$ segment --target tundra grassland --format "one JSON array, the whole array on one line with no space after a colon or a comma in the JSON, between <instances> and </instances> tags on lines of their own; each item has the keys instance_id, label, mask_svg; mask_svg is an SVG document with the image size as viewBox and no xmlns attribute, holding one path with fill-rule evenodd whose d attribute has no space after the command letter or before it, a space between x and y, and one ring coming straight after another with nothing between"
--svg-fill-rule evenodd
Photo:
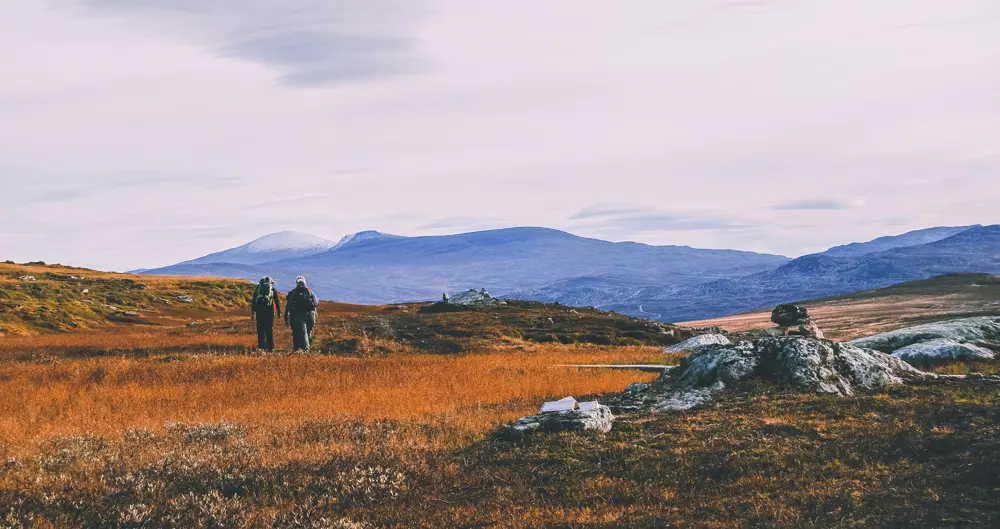
<instances>
[{"instance_id":1,"label":"tundra grassland","mask_svg":"<svg viewBox=\"0 0 1000 529\"><path fill-rule=\"evenodd\" d=\"M776 385L756 383L725 394L711 407L687 412L621 414L610 434L538 434L514 442L499 433L506 422L535 412L541 401L570 395L607 401L632 382L648 382L656 375L635 371L588 370L561 366L576 363L678 363L682 356L664 354L661 347L688 336L683 329L597 311L519 302L483 311L425 313L426 303L374 308L323 303L315 350L307 355L286 351L291 337L278 320L277 353L256 352L253 325L245 308L248 284L223 280L108 276L33 266L34 281L22 281L18 268L0 283L0 445L0 528L299 528L322 529L491 527L506 528L704 527L735 528L1000 527L1000 390L993 384L951 381L897 388L885 394L863 394L851 399L791 393ZM940 372L990 371L996 364L956 364L933 367Z\"/></svg>"}]
</instances>

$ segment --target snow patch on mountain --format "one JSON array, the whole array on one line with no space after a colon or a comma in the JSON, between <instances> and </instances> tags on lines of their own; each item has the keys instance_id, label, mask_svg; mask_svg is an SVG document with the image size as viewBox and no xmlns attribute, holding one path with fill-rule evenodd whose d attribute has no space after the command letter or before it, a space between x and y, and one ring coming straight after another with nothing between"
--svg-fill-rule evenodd
<instances>
[{"instance_id":1,"label":"snow patch on mountain","mask_svg":"<svg viewBox=\"0 0 1000 529\"><path fill-rule=\"evenodd\" d=\"M395 238L399 236L384 233L374 230L367 230L344 236L338 243L333 246L333 249L339 249L352 244L356 244L368 240L386 237L390 237Z\"/></svg>"},{"instance_id":2,"label":"snow patch on mountain","mask_svg":"<svg viewBox=\"0 0 1000 529\"><path fill-rule=\"evenodd\" d=\"M283 231L261 237L245 245L245 251L252 253L268 253L290 251L295 252L310 251L314 250L318 252L334 248L338 245L332 241L306 233L293 231Z\"/></svg>"}]
</instances>

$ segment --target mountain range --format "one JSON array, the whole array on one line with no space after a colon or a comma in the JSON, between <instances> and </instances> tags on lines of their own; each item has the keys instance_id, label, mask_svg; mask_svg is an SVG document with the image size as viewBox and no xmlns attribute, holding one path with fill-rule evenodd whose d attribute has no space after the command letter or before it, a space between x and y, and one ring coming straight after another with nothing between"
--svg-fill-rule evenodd
<instances>
[{"instance_id":1,"label":"mountain range","mask_svg":"<svg viewBox=\"0 0 1000 529\"><path fill-rule=\"evenodd\" d=\"M277 278L279 288L290 289L296 275L306 275L319 297L352 303L389 303L437 299L444 293L484 287L499 296L595 307L665 321L703 319L756 309L780 303L865 290L955 272L1000 273L1000 226L939 227L847 245L792 260L781 256L729 250L706 250L680 246L655 246L631 242L615 243L581 237L548 228L514 228L443 236L405 237L370 231L350 235L337 242L297 232L271 234L241 246L163 268L139 271L147 274L220 276L254 280L266 274Z\"/></svg>"},{"instance_id":2,"label":"mountain range","mask_svg":"<svg viewBox=\"0 0 1000 529\"><path fill-rule=\"evenodd\" d=\"M337 243L301 234L285 233L267 236L242 246L159 269L145 270L141 273L172 275L204 275L256 279L264 275L274 276L281 288L290 288L296 275L305 275L319 296L351 303L383 303L438 299L444 293L484 287L497 295L543 287L565 279L583 277L606 277L609 284L638 287L646 285L692 286L706 281L738 277L772 269L789 261L786 257L728 250L704 250L681 246L654 246L630 242L616 243L576 236L562 231L544 228L513 228L444 236L400 237L372 231L355 234Z\"/></svg>"}]
</instances>

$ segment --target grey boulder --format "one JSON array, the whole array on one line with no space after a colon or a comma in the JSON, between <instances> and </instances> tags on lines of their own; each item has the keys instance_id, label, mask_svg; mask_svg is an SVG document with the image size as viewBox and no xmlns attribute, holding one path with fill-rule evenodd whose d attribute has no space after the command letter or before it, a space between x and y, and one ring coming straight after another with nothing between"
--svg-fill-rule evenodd
<instances>
[{"instance_id":1,"label":"grey boulder","mask_svg":"<svg viewBox=\"0 0 1000 529\"><path fill-rule=\"evenodd\" d=\"M1000 343L1000 317L974 317L911 327L855 340L849 343L857 346L874 349L888 353L894 352L914 344L944 339L960 343L970 343L980 345L995 343Z\"/></svg>"},{"instance_id":2,"label":"grey boulder","mask_svg":"<svg viewBox=\"0 0 1000 529\"><path fill-rule=\"evenodd\" d=\"M694 352L682 361L680 367L665 374L648 389L638 394L627 394L622 397L624 409L647 408L655 411L668 410L686 410L711 402L716 393L751 379L768 380L801 392L837 395L844 397L853 396L857 390L877 391L909 381L921 380L932 376L914 368L902 360L874 350L808 337L783 337L763 339L731 345L707 346Z\"/></svg>"},{"instance_id":3,"label":"grey boulder","mask_svg":"<svg viewBox=\"0 0 1000 529\"><path fill-rule=\"evenodd\" d=\"M913 344L899 349L893 352L891 356L909 361L930 360L987 360L994 359L996 355L993 351L973 344L959 342L949 339L941 338Z\"/></svg>"}]
</instances>

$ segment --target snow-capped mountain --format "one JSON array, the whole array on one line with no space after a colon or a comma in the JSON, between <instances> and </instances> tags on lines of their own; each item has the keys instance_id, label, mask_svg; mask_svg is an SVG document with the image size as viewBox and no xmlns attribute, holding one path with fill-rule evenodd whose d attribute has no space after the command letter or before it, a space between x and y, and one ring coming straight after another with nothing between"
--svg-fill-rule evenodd
<instances>
[{"instance_id":1,"label":"snow-capped mountain","mask_svg":"<svg viewBox=\"0 0 1000 529\"><path fill-rule=\"evenodd\" d=\"M332 249L339 249L352 244L356 244L364 241L379 238L399 238L399 236L384 233L374 230L367 230L344 236Z\"/></svg>"},{"instance_id":2,"label":"snow-capped mountain","mask_svg":"<svg viewBox=\"0 0 1000 529\"><path fill-rule=\"evenodd\" d=\"M218 263L225 263L241 265L253 265L282 259L306 257L331 250L337 246L335 242L305 233L293 231L284 231L267 235L240 246L181 263L185 265L198 265Z\"/></svg>"}]
</instances>

